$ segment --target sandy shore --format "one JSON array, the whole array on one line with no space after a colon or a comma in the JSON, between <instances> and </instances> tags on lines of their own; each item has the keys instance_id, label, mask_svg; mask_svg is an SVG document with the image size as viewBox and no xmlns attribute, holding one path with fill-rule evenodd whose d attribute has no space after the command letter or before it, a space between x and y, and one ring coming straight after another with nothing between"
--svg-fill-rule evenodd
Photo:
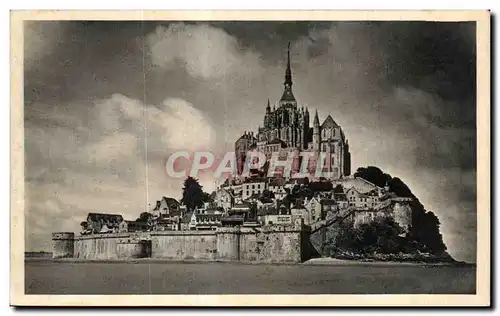
<instances>
[{"instance_id":1,"label":"sandy shore","mask_svg":"<svg viewBox=\"0 0 500 316\"><path fill-rule=\"evenodd\" d=\"M163 264L176 263L193 264L202 263L225 264L258 265L312 265L335 266L455 266L458 264L450 263L436 263L414 262L377 261L345 260L326 257L311 259L302 263L273 263L250 262L241 261L237 262L233 261L222 261L212 260L208 261L198 260L174 260L166 259L146 258L124 259L92 260L87 259L61 258L56 259L45 257L26 257L25 262L34 262L87 263L124 263L128 264L151 263L165 263ZM462 264L466 266L476 266L473 264Z\"/></svg>"},{"instance_id":2,"label":"sandy shore","mask_svg":"<svg viewBox=\"0 0 500 316\"><path fill-rule=\"evenodd\" d=\"M340 266L344 265L377 266L386 266L384 265L393 266L401 265L416 266L456 266L458 263L450 263L446 262L438 263L412 262L407 262L385 261L372 261L350 260L345 260L325 257L323 258L317 258L309 260L301 264L308 265L329 265ZM474 266L474 264L463 264L466 265Z\"/></svg>"}]
</instances>

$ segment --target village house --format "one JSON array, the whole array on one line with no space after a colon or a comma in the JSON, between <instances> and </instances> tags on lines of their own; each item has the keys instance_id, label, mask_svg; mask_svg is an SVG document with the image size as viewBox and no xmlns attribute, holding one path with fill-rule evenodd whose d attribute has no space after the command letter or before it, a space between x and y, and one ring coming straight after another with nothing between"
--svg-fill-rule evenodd
<instances>
[{"instance_id":1,"label":"village house","mask_svg":"<svg viewBox=\"0 0 500 316\"><path fill-rule=\"evenodd\" d=\"M364 224L368 224L379 219L391 217L402 229L404 233L408 233L412 222L412 211L409 203L413 200L410 198L403 198L398 197L389 199L383 204L380 205L373 209L359 209L352 213L351 217L354 227L358 227Z\"/></svg>"},{"instance_id":2,"label":"village house","mask_svg":"<svg viewBox=\"0 0 500 316\"><path fill-rule=\"evenodd\" d=\"M288 193L286 189L285 190L285 185L286 181L282 178L274 178L276 179L271 179L269 182L268 190L274 194L275 198L276 199L281 200L285 198Z\"/></svg>"},{"instance_id":3,"label":"village house","mask_svg":"<svg viewBox=\"0 0 500 316\"><path fill-rule=\"evenodd\" d=\"M119 232L141 232L148 231L149 229L148 224L145 222L134 221L124 220L119 225Z\"/></svg>"},{"instance_id":4,"label":"village house","mask_svg":"<svg viewBox=\"0 0 500 316\"><path fill-rule=\"evenodd\" d=\"M304 205L298 205L291 208L291 215L294 217L299 217L303 219L305 225L310 225L311 223L311 218L310 213L307 209L302 206Z\"/></svg>"},{"instance_id":5,"label":"village house","mask_svg":"<svg viewBox=\"0 0 500 316\"><path fill-rule=\"evenodd\" d=\"M221 188L216 191L215 200L216 205L220 206L221 207L226 211L228 210L234 205L235 201L233 190L228 188Z\"/></svg>"},{"instance_id":6,"label":"village house","mask_svg":"<svg viewBox=\"0 0 500 316\"><path fill-rule=\"evenodd\" d=\"M334 194L333 192L333 198L336 202L339 209L344 209L348 208L349 204L349 202L345 193L339 193L335 192Z\"/></svg>"},{"instance_id":7,"label":"village house","mask_svg":"<svg viewBox=\"0 0 500 316\"><path fill-rule=\"evenodd\" d=\"M115 214L97 213L89 213L86 220L86 229L90 234L102 233L115 232L119 231L119 225L123 220L122 215Z\"/></svg>"},{"instance_id":8,"label":"village house","mask_svg":"<svg viewBox=\"0 0 500 316\"><path fill-rule=\"evenodd\" d=\"M156 231L177 230L181 230L181 220L182 216L186 209L187 208L175 199L167 197L162 197L162 199L156 202L156 205L152 212L152 230Z\"/></svg>"},{"instance_id":9,"label":"village house","mask_svg":"<svg viewBox=\"0 0 500 316\"><path fill-rule=\"evenodd\" d=\"M380 201L380 194L376 189L369 191L365 193L359 192L356 187L352 187L346 191L346 195L348 200L349 205L358 209L367 209L374 208Z\"/></svg>"},{"instance_id":10,"label":"village house","mask_svg":"<svg viewBox=\"0 0 500 316\"><path fill-rule=\"evenodd\" d=\"M167 197L162 197L161 201L156 201L156 205L152 212L153 218L164 218L172 216L179 215L179 210L180 204L176 199Z\"/></svg>"},{"instance_id":11,"label":"village house","mask_svg":"<svg viewBox=\"0 0 500 316\"><path fill-rule=\"evenodd\" d=\"M228 215L223 215L221 218L221 226L227 227L236 226L240 226L244 225L245 219L245 214L241 213L242 214L235 213L234 214Z\"/></svg>"},{"instance_id":12,"label":"village house","mask_svg":"<svg viewBox=\"0 0 500 316\"><path fill-rule=\"evenodd\" d=\"M191 217L189 228L191 230L214 230L221 225L221 218L225 211L221 208L213 207L206 203L205 203L204 207L198 208L195 209Z\"/></svg>"},{"instance_id":13,"label":"village house","mask_svg":"<svg viewBox=\"0 0 500 316\"><path fill-rule=\"evenodd\" d=\"M323 199L320 201L321 205L321 219L324 219L328 217L332 217L333 216L339 212L339 207L337 203L334 199Z\"/></svg>"},{"instance_id":14,"label":"village house","mask_svg":"<svg viewBox=\"0 0 500 316\"><path fill-rule=\"evenodd\" d=\"M267 180L263 178L255 178L253 179L247 179L242 185L242 198L244 201L251 197L251 196L255 194L258 195L262 194L267 188Z\"/></svg>"},{"instance_id":15,"label":"village house","mask_svg":"<svg viewBox=\"0 0 500 316\"><path fill-rule=\"evenodd\" d=\"M274 207L266 207L268 208L263 208L258 211L257 216L259 224L264 225L292 225L292 214L284 211L281 215L278 208Z\"/></svg>"},{"instance_id":16,"label":"village house","mask_svg":"<svg viewBox=\"0 0 500 316\"><path fill-rule=\"evenodd\" d=\"M304 207L307 211L306 218L304 218L304 223L309 222L307 223L312 223L322 219L323 210L322 208L321 199L317 197L314 197L310 199L305 198L304 201Z\"/></svg>"},{"instance_id":17,"label":"village house","mask_svg":"<svg viewBox=\"0 0 500 316\"><path fill-rule=\"evenodd\" d=\"M227 218L225 218L226 222L232 218L234 219L238 218L238 221L242 216L244 224L257 223L257 204L246 201L244 202L235 204L227 213Z\"/></svg>"},{"instance_id":18,"label":"village house","mask_svg":"<svg viewBox=\"0 0 500 316\"><path fill-rule=\"evenodd\" d=\"M181 217L180 215L176 215L176 216L157 218L154 222L153 230L158 231L160 231L181 230Z\"/></svg>"}]
</instances>

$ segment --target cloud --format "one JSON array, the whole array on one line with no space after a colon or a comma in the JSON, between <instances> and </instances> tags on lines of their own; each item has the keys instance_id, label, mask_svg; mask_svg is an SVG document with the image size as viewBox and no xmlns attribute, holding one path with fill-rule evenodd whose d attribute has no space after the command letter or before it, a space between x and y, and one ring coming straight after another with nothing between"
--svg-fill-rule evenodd
<instances>
[{"instance_id":1,"label":"cloud","mask_svg":"<svg viewBox=\"0 0 500 316\"><path fill-rule=\"evenodd\" d=\"M168 179L165 169L164 160L175 150L187 147L194 150L213 146L213 128L202 113L194 108L192 104L180 99L167 99L160 105L147 105L119 94L114 94L108 99L99 100L87 106L89 117L97 118L90 126L40 128L30 123L26 124L27 182L27 248L37 249L46 245L47 240L34 237L41 234L50 240L50 231L78 230L80 223L89 211L122 213L126 218L135 219L141 212L150 210L150 203L164 195L179 196L181 183ZM69 119L75 115L71 113L59 114L55 120Z\"/></svg>"},{"instance_id":2,"label":"cloud","mask_svg":"<svg viewBox=\"0 0 500 316\"><path fill-rule=\"evenodd\" d=\"M157 27L155 31L146 37L146 43L149 48L150 55L153 65L168 69L177 66L179 62L183 64L188 74L196 78L207 79L221 79L245 70L242 60L252 63L251 59L257 62L258 56L252 52L243 52L239 46L237 39L229 35L223 30L203 24L193 25L189 25L182 23L176 23L166 27Z\"/></svg>"},{"instance_id":3,"label":"cloud","mask_svg":"<svg viewBox=\"0 0 500 316\"><path fill-rule=\"evenodd\" d=\"M42 22L26 21L24 24L24 57L25 67L31 67L31 65L39 63L45 56L50 55L53 51L54 47L60 43L63 36L64 29L60 23L51 21L47 22Z\"/></svg>"}]
</instances>

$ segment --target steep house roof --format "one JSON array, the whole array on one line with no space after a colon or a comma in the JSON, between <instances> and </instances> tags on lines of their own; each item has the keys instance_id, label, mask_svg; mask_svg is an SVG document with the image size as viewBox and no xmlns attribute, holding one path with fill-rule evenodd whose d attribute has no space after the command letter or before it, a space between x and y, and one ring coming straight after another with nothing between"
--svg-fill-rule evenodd
<instances>
[{"instance_id":1,"label":"steep house roof","mask_svg":"<svg viewBox=\"0 0 500 316\"><path fill-rule=\"evenodd\" d=\"M163 202L171 208L175 208L179 206L180 204L176 199L168 197L162 197L162 202Z\"/></svg>"},{"instance_id":2,"label":"steep house roof","mask_svg":"<svg viewBox=\"0 0 500 316\"><path fill-rule=\"evenodd\" d=\"M361 177L348 177L350 178L345 178L339 181L341 185L345 188L347 193L349 188L355 187L359 193L366 193L375 189L379 190L383 189Z\"/></svg>"},{"instance_id":3,"label":"steep house roof","mask_svg":"<svg viewBox=\"0 0 500 316\"><path fill-rule=\"evenodd\" d=\"M119 223L123 221L123 219L122 215L116 214L96 213L89 213L86 220L91 219L92 221L115 222Z\"/></svg>"},{"instance_id":4,"label":"steep house roof","mask_svg":"<svg viewBox=\"0 0 500 316\"><path fill-rule=\"evenodd\" d=\"M156 207L155 205L154 211L163 209L167 208L172 210L177 208L181 205L180 204L176 199L168 197L163 196L161 200L156 202Z\"/></svg>"}]
</instances>

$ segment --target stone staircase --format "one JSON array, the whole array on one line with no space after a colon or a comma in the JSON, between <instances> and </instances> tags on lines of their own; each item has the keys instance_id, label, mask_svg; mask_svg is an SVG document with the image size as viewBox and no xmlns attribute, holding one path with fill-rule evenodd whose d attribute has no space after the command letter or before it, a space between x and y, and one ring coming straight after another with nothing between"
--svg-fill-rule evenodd
<instances>
[{"instance_id":1,"label":"stone staircase","mask_svg":"<svg viewBox=\"0 0 500 316\"><path fill-rule=\"evenodd\" d=\"M322 229L322 228L326 228L336 223L340 222L349 216L354 212L354 207L350 207L339 211L335 216L327 219L315 222L314 223L310 225L311 229L311 234L312 234Z\"/></svg>"}]
</instances>

